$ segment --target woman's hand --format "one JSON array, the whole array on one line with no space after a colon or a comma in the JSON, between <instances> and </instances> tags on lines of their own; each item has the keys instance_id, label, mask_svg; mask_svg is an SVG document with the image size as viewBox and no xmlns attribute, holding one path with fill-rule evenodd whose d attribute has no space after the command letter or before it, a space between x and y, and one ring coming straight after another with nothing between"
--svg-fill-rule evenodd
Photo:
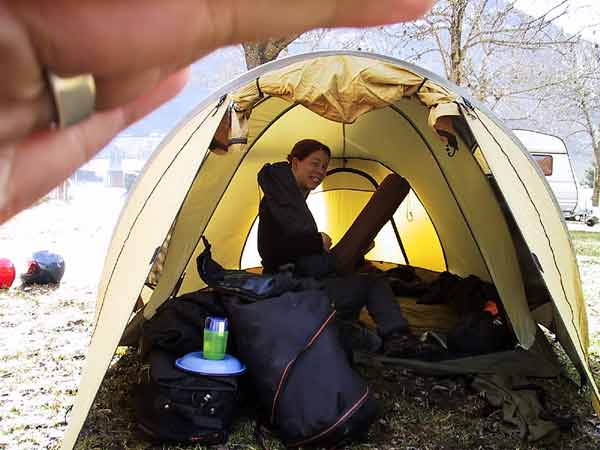
<instances>
[{"instance_id":1,"label":"woman's hand","mask_svg":"<svg viewBox=\"0 0 600 450\"><path fill-rule=\"evenodd\" d=\"M318 27L365 26L411 20L423 14L435 0L382 0L366 3L362 0L256 0L252 1L232 0L111 0L0 0L0 160L0 223L32 203L68 177L74 170L90 159L119 132L177 94L186 83L188 65L216 48L241 42L279 36ZM48 91L45 75L47 70L64 77L87 73L93 75L96 83L96 114L66 129L51 129L50 125L56 119L52 95Z\"/></svg>"},{"instance_id":2,"label":"woman's hand","mask_svg":"<svg viewBox=\"0 0 600 450\"><path fill-rule=\"evenodd\" d=\"M327 253L330 249L332 244L332 240L330 236L326 233L324 232L320 232L320 233L322 240L323 246L323 248Z\"/></svg>"}]
</instances>

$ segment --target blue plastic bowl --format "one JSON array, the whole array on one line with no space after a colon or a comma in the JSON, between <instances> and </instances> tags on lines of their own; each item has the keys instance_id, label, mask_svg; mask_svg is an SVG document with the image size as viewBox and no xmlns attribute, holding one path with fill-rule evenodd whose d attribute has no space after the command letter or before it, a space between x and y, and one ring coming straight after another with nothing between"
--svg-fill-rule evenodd
<instances>
[{"instance_id":1,"label":"blue plastic bowl","mask_svg":"<svg viewBox=\"0 0 600 450\"><path fill-rule=\"evenodd\" d=\"M244 364L236 358L230 355L226 354L223 360L211 360L203 358L203 352L191 352L176 360L174 365L183 371L205 375L218 376L226 376L239 375L245 372L246 368Z\"/></svg>"}]
</instances>

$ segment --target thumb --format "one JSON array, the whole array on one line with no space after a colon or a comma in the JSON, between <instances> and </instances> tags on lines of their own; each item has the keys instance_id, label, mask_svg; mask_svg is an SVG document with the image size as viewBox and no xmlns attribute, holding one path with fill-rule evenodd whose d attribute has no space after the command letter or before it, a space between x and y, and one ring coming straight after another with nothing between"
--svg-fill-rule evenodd
<instances>
[{"instance_id":1,"label":"thumb","mask_svg":"<svg viewBox=\"0 0 600 450\"><path fill-rule=\"evenodd\" d=\"M135 100L121 107L97 113L84 121L67 128L39 132L17 144L0 147L0 160L4 163L0 174L0 224L30 205L66 179L79 167L90 159L119 132L173 97L184 87L188 74L187 69L176 73L159 83L152 89Z\"/></svg>"}]
</instances>

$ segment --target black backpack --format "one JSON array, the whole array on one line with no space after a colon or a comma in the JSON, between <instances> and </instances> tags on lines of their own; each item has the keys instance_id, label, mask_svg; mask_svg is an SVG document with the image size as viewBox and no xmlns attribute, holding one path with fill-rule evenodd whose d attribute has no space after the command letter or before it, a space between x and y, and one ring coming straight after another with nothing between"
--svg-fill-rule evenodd
<instances>
[{"instance_id":1,"label":"black backpack","mask_svg":"<svg viewBox=\"0 0 600 450\"><path fill-rule=\"evenodd\" d=\"M133 389L133 397L138 426L149 438L161 442L195 443L204 445L223 444L228 440L228 433L236 408L238 385L236 377L226 376L212 377L187 373L175 368L173 355L161 350L152 350L149 355L148 363L140 372L140 379Z\"/></svg>"},{"instance_id":2,"label":"black backpack","mask_svg":"<svg viewBox=\"0 0 600 450\"><path fill-rule=\"evenodd\" d=\"M263 410L262 424L272 431L288 447L311 446L336 446L366 435L379 410L378 404L366 382L353 370L339 341L334 321L335 311L330 308L328 298L323 291L289 292L277 297L252 303L245 303L236 297L230 297L225 302L239 355L245 362L256 389L258 398Z\"/></svg>"},{"instance_id":3,"label":"black backpack","mask_svg":"<svg viewBox=\"0 0 600 450\"><path fill-rule=\"evenodd\" d=\"M199 291L166 301L151 319L144 323L139 350L146 362L137 385L133 389L133 402L139 428L149 437L160 442L174 442L208 444L218 444L227 442L229 428L239 402L238 378L231 376L209 376L187 373L175 367L175 360L189 352L202 350L204 322L208 315L224 316L225 312L217 295L209 291ZM235 352L230 337L227 350L230 354Z\"/></svg>"}]
</instances>

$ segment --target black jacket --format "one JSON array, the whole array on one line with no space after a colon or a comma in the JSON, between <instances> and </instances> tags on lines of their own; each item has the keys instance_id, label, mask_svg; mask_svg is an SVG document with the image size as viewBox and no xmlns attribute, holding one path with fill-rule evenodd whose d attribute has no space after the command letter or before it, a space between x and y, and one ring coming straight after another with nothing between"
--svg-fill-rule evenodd
<instances>
[{"instance_id":1,"label":"black jacket","mask_svg":"<svg viewBox=\"0 0 600 450\"><path fill-rule=\"evenodd\" d=\"M322 240L315 221L297 184L288 162L279 162L272 164L267 164L258 172L258 182L264 194L259 207L258 249L265 272L274 272L282 265L289 263L296 263L300 257L324 253Z\"/></svg>"}]
</instances>

